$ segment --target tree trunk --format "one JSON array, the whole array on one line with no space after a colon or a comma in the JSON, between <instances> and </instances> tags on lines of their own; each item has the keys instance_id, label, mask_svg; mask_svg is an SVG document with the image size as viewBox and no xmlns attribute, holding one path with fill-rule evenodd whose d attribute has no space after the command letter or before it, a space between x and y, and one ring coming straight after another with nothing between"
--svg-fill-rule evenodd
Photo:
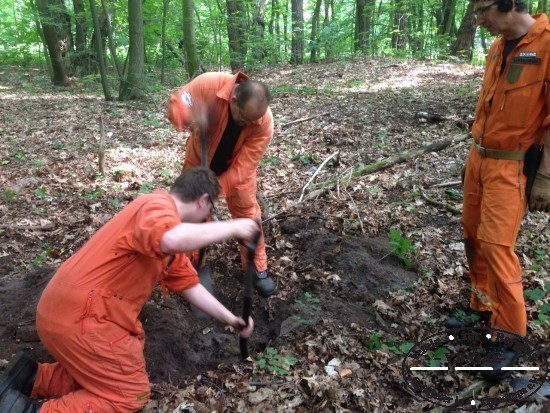
<instances>
[{"instance_id":1,"label":"tree trunk","mask_svg":"<svg viewBox=\"0 0 550 413\"><path fill-rule=\"evenodd\" d=\"M295 65L298 64L303 64L304 44L304 29L303 6L303 0L291 0L292 10L292 39L291 56L290 63Z\"/></svg>"},{"instance_id":2,"label":"tree trunk","mask_svg":"<svg viewBox=\"0 0 550 413\"><path fill-rule=\"evenodd\" d=\"M96 52L96 56L98 56L98 62L105 99L108 101L112 100L109 87L108 85L105 61L103 57L103 46L101 37L96 34L100 33L99 24L99 19L95 5L95 0L89 0L90 5L90 9L92 16L94 27L96 33L95 42Z\"/></svg>"},{"instance_id":3,"label":"tree trunk","mask_svg":"<svg viewBox=\"0 0 550 413\"><path fill-rule=\"evenodd\" d=\"M371 19L373 3L373 0L356 0L356 21L355 32L354 53L361 52L361 54L366 55L369 53L369 38L371 27Z\"/></svg>"},{"instance_id":4,"label":"tree trunk","mask_svg":"<svg viewBox=\"0 0 550 413\"><path fill-rule=\"evenodd\" d=\"M67 71L63 57L67 50L69 40L63 30L65 26L54 23L57 22L64 22L67 15L63 1L55 0L39 0L38 3L42 28L44 36L51 62L53 74L52 79L53 84L57 86L65 86L69 84L69 80L67 75Z\"/></svg>"},{"instance_id":5,"label":"tree trunk","mask_svg":"<svg viewBox=\"0 0 550 413\"><path fill-rule=\"evenodd\" d=\"M38 8L34 0L29 0L29 4L31 9L33 13L33 17L36 28L41 40L43 47L45 60L48 73L51 79L53 76L53 72L51 60L47 49L47 45L40 21Z\"/></svg>"},{"instance_id":6,"label":"tree trunk","mask_svg":"<svg viewBox=\"0 0 550 413\"><path fill-rule=\"evenodd\" d=\"M466 12L462 19L457 38L451 48L451 54L455 56L463 58L471 62L473 55L473 47L475 36L476 28L473 2L469 2Z\"/></svg>"},{"instance_id":7,"label":"tree trunk","mask_svg":"<svg viewBox=\"0 0 550 413\"><path fill-rule=\"evenodd\" d=\"M231 70L235 72L243 68L246 60L247 49L245 36L247 27L245 5L243 0L227 0L227 14L228 38Z\"/></svg>"},{"instance_id":8,"label":"tree trunk","mask_svg":"<svg viewBox=\"0 0 550 413\"><path fill-rule=\"evenodd\" d=\"M317 62L317 52L319 49L319 42L318 35L319 19L322 0L316 0L316 3L313 16L312 17L312 27L310 39L310 51L311 49L310 61L313 63Z\"/></svg>"},{"instance_id":9,"label":"tree trunk","mask_svg":"<svg viewBox=\"0 0 550 413\"><path fill-rule=\"evenodd\" d=\"M255 61L261 61L265 58L267 54L264 46L265 18L265 12L266 0L255 0L254 13L252 23L252 29L254 37L254 43L255 45L252 50L252 56Z\"/></svg>"},{"instance_id":10,"label":"tree trunk","mask_svg":"<svg viewBox=\"0 0 550 413\"><path fill-rule=\"evenodd\" d=\"M405 0L395 0L394 23L394 32L392 35L392 48L399 50L406 50L408 40L407 35L408 17L407 6Z\"/></svg>"},{"instance_id":11,"label":"tree trunk","mask_svg":"<svg viewBox=\"0 0 550 413\"><path fill-rule=\"evenodd\" d=\"M88 59L87 38L87 25L86 14L83 0L72 0L75 18L75 49L72 58L72 63L81 75L85 75L89 74L86 63Z\"/></svg>"},{"instance_id":12,"label":"tree trunk","mask_svg":"<svg viewBox=\"0 0 550 413\"><path fill-rule=\"evenodd\" d=\"M163 10L161 38L162 57L161 64L161 83L164 83L165 76L166 56L166 22L167 14L168 10L169 0L163 0Z\"/></svg>"},{"instance_id":13,"label":"tree trunk","mask_svg":"<svg viewBox=\"0 0 550 413\"><path fill-rule=\"evenodd\" d=\"M106 17L105 22L109 43L109 50L110 50L114 65L120 82L123 80L123 75L122 71L116 52L116 45L114 41L112 33L111 24L113 17L113 13L108 10L106 5L105 0L101 0L102 7L103 13ZM102 45L105 43L103 41Z\"/></svg>"},{"instance_id":14,"label":"tree trunk","mask_svg":"<svg viewBox=\"0 0 550 413\"><path fill-rule=\"evenodd\" d=\"M121 89L119 95L119 99L123 101L133 99L139 99L144 97L144 36L143 23L142 0L128 0L129 39L129 66L127 79L121 85Z\"/></svg>"},{"instance_id":15,"label":"tree trunk","mask_svg":"<svg viewBox=\"0 0 550 413\"><path fill-rule=\"evenodd\" d=\"M447 35L451 36L455 34L456 30L454 20L455 22L456 0L444 0L442 7L442 16L440 16L440 25L438 28L438 35Z\"/></svg>"},{"instance_id":16,"label":"tree trunk","mask_svg":"<svg viewBox=\"0 0 550 413\"><path fill-rule=\"evenodd\" d=\"M537 13L547 13L548 1L549 0L539 0L538 2L537 9Z\"/></svg>"},{"instance_id":17,"label":"tree trunk","mask_svg":"<svg viewBox=\"0 0 550 413\"><path fill-rule=\"evenodd\" d=\"M183 0L183 33L184 47L187 65L187 70L190 80L200 74L200 63L196 41L194 23L194 4L193 0Z\"/></svg>"}]
</instances>

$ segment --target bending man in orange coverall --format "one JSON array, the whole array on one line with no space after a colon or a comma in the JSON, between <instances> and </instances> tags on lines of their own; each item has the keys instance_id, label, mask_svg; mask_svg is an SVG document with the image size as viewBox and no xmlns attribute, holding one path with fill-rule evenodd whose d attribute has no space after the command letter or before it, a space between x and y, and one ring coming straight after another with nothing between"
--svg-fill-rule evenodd
<instances>
[{"instance_id":1,"label":"bending man in orange coverall","mask_svg":"<svg viewBox=\"0 0 550 413\"><path fill-rule=\"evenodd\" d=\"M470 312L489 320L492 327L525 336L527 328L526 310L523 295L521 270L519 260L514 251L514 247L522 218L528 202L531 210L550 211L550 138L550 24L546 14L529 16L527 5L524 0L476 0L474 7L478 25L485 27L492 35L501 34L493 43L487 57L487 65L476 110L476 118L472 128L473 142L465 170L463 215L462 220L465 237L465 247L472 286ZM499 380L511 373L500 369L516 363L517 355L509 346L494 344L489 351L493 351L502 361L492 364L493 370L481 373L486 379ZM541 162L535 177L529 201L526 195L526 177L523 172L525 152L534 144L543 145ZM452 317L445 322L448 328L469 327L474 324L473 317Z\"/></svg>"},{"instance_id":2,"label":"bending man in orange coverall","mask_svg":"<svg viewBox=\"0 0 550 413\"><path fill-rule=\"evenodd\" d=\"M185 252L233 237L251 240L260 229L253 219L246 219L201 223L210 214L212 203L220 194L220 186L213 172L205 168L189 168L178 177L169 193L160 190L138 197L105 225L76 253L61 266L43 292L37 308L37 327L41 341L58 362L51 364L37 364L27 357L19 358L0 382L0 389L4 393L0 401L0 412L21 413L41 412L46 413L94 413L135 412L141 409L149 399L150 389L143 352L144 334L138 315L156 284L175 292L218 321L241 329L241 336L249 336L253 328L252 318L245 329L243 320L229 311L200 284L195 270ZM39 407L21 392L32 388L32 397L52 398ZM37 374L32 384L32 371Z\"/></svg>"},{"instance_id":3,"label":"bending man in orange coverall","mask_svg":"<svg viewBox=\"0 0 550 413\"><path fill-rule=\"evenodd\" d=\"M200 129L204 128L207 133L207 154L206 165L215 172L227 199L228 208L233 218L246 217L261 220L261 211L256 198L256 172L259 164L273 135L273 118L269 108L270 94L267 88L263 83L251 80L244 74L240 72L234 75L222 73L206 73L197 77L177 92L170 96L167 109L168 118L178 131L190 127L191 135L187 140L183 169L201 165L201 150ZM276 285L268 273L264 239L262 234L258 243L255 258L256 277L254 284L260 295L267 297L276 293ZM241 245L241 255L243 266L246 262L246 249Z\"/></svg>"}]
</instances>

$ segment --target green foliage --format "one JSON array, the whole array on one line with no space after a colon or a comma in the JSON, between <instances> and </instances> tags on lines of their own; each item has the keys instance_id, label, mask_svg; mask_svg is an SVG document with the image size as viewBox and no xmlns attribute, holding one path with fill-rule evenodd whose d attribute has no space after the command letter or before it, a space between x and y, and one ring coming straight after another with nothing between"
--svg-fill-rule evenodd
<instances>
[{"instance_id":1,"label":"green foliage","mask_svg":"<svg viewBox=\"0 0 550 413\"><path fill-rule=\"evenodd\" d=\"M301 315L294 315L293 319L301 323L310 325L311 321L308 314L314 311L319 311L322 309L317 305L321 301L317 298L312 296L309 292L304 292L304 300L299 299L295 299L295 302L300 311Z\"/></svg>"},{"instance_id":2,"label":"green foliage","mask_svg":"<svg viewBox=\"0 0 550 413\"><path fill-rule=\"evenodd\" d=\"M84 193L83 199L84 198L90 200L96 200L100 199L104 196L105 192L104 188L98 187L93 191Z\"/></svg>"},{"instance_id":3,"label":"green foliage","mask_svg":"<svg viewBox=\"0 0 550 413\"><path fill-rule=\"evenodd\" d=\"M316 154L311 154L301 155L300 153L296 153L291 159L293 161L300 161L302 164L307 165L318 162L319 160Z\"/></svg>"},{"instance_id":4,"label":"green foliage","mask_svg":"<svg viewBox=\"0 0 550 413\"><path fill-rule=\"evenodd\" d=\"M46 188L43 186L42 186L38 188L34 192L36 196L40 198L44 198L46 194Z\"/></svg>"},{"instance_id":5,"label":"green foliage","mask_svg":"<svg viewBox=\"0 0 550 413\"><path fill-rule=\"evenodd\" d=\"M454 313L454 317L458 318L459 320L476 322L481 318L475 313L467 313L463 310L458 309Z\"/></svg>"},{"instance_id":6,"label":"green foliage","mask_svg":"<svg viewBox=\"0 0 550 413\"><path fill-rule=\"evenodd\" d=\"M450 352L449 351L446 347L441 347L433 351L428 351L427 353L428 361L428 365L431 367L438 367L447 360L446 358L446 354Z\"/></svg>"},{"instance_id":7,"label":"green foliage","mask_svg":"<svg viewBox=\"0 0 550 413\"><path fill-rule=\"evenodd\" d=\"M392 254L402 261L406 266L411 266L411 262L408 256L410 253L415 252L415 248L410 240L404 237L400 231L396 229L392 228L389 233L390 241L390 245L393 249Z\"/></svg>"},{"instance_id":8,"label":"green foliage","mask_svg":"<svg viewBox=\"0 0 550 413\"><path fill-rule=\"evenodd\" d=\"M142 184L141 184L139 188L138 192L142 194L147 194L152 192L155 186L155 183L153 182L146 182Z\"/></svg>"},{"instance_id":9,"label":"green foliage","mask_svg":"<svg viewBox=\"0 0 550 413\"><path fill-rule=\"evenodd\" d=\"M17 195L17 192L12 189L9 188L4 191L4 196L6 200L10 201L14 200Z\"/></svg>"},{"instance_id":10,"label":"green foliage","mask_svg":"<svg viewBox=\"0 0 550 413\"><path fill-rule=\"evenodd\" d=\"M393 339L386 343L382 342L379 332L375 331L371 333L366 344L369 349L374 350L387 350L392 352L397 355L402 355L408 352L415 344L414 342L400 342L397 340Z\"/></svg>"},{"instance_id":11,"label":"green foliage","mask_svg":"<svg viewBox=\"0 0 550 413\"><path fill-rule=\"evenodd\" d=\"M297 360L295 357L288 355L283 356L279 354L277 349L270 347L268 347L263 354L260 359L254 363L261 369L267 369L275 375L283 376L289 374L291 366L295 364Z\"/></svg>"},{"instance_id":12,"label":"green foliage","mask_svg":"<svg viewBox=\"0 0 550 413\"><path fill-rule=\"evenodd\" d=\"M544 291L540 288L536 288L536 289L524 291L524 296L530 299L531 301L536 302L542 300L542 299L544 295Z\"/></svg>"},{"instance_id":13,"label":"green foliage","mask_svg":"<svg viewBox=\"0 0 550 413\"><path fill-rule=\"evenodd\" d=\"M260 164L262 166L266 166L279 164L281 160L282 159L276 156L272 156L270 157L265 157L261 159Z\"/></svg>"}]
</instances>

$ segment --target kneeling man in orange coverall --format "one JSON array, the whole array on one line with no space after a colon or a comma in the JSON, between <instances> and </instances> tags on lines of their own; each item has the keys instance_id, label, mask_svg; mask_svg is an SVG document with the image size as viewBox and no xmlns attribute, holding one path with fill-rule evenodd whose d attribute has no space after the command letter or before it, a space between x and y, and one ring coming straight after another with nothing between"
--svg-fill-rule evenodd
<instances>
[{"instance_id":1,"label":"kneeling man in orange coverall","mask_svg":"<svg viewBox=\"0 0 550 413\"><path fill-rule=\"evenodd\" d=\"M245 74L240 72L234 75L223 73L205 73L197 77L175 93L170 96L167 109L168 118L179 131L189 127L191 135L187 140L183 169L199 165L208 166L217 176L227 200L228 209L233 218L249 217L261 220L261 211L256 198L256 173L259 163L265 152L273 134L273 116L269 108L270 92L263 83L249 79ZM259 294L264 297L269 297L276 293L276 284L268 273L264 239L262 234L258 242L254 262L256 273L254 285ZM201 128L206 137L206 159L202 159L201 148ZM243 267L246 262L246 248L241 245L241 255ZM195 259L197 266L202 266L201 258Z\"/></svg>"},{"instance_id":2,"label":"kneeling man in orange coverall","mask_svg":"<svg viewBox=\"0 0 550 413\"><path fill-rule=\"evenodd\" d=\"M92 413L137 412L146 404L150 395L150 387L143 354L144 334L138 315L156 285L177 293L199 309L222 323L241 329L241 336L248 337L253 331L253 322L250 318L247 328L243 319L233 314L200 284L196 271L184 253L233 237L250 241L260 231L257 222L247 218L224 221L201 223L211 212L212 203L221 192L215 173L205 168L189 168L178 177L169 193L160 190L138 197L105 225L75 254L60 267L47 286L38 304L36 321L41 342L58 362L51 364L37 363L22 353L11 362L0 381L0 413ZM41 405L30 398L50 398Z\"/></svg>"}]
</instances>

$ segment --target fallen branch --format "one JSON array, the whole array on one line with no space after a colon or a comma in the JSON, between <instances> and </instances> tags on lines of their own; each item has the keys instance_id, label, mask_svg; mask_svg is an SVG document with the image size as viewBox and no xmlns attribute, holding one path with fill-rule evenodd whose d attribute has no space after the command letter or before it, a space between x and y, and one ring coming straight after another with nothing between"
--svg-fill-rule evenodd
<instances>
[{"instance_id":1,"label":"fallen branch","mask_svg":"<svg viewBox=\"0 0 550 413\"><path fill-rule=\"evenodd\" d=\"M331 113L329 112L325 112L325 113L314 115L308 117L302 118L292 121L286 123L281 125L281 128L285 128L292 125L303 122L307 121L312 120L319 117L328 115Z\"/></svg>"},{"instance_id":2,"label":"fallen branch","mask_svg":"<svg viewBox=\"0 0 550 413\"><path fill-rule=\"evenodd\" d=\"M420 191L421 195L424 200L429 204L436 206L442 207L454 214L461 215L462 211L458 209L447 203L437 201L430 198L421 190Z\"/></svg>"},{"instance_id":3,"label":"fallen branch","mask_svg":"<svg viewBox=\"0 0 550 413\"><path fill-rule=\"evenodd\" d=\"M444 182L443 183L435 184L431 185L431 187L436 188L440 188L449 187L458 186L462 184L462 181L460 180L456 181Z\"/></svg>"},{"instance_id":4,"label":"fallen branch","mask_svg":"<svg viewBox=\"0 0 550 413\"><path fill-rule=\"evenodd\" d=\"M348 182L353 178L356 178L386 169L394 165L408 161L426 153L435 152L442 150L453 144L464 141L468 138L468 134L461 134L449 139L440 141L394 156L388 157L382 160L366 166L353 172L351 179L346 180L342 178L342 182ZM336 183L337 179L336 177L325 182L316 184L325 188L330 187Z\"/></svg>"},{"instance_id":5,"label":"fallen branch","mask_svg":"<svg viewBox=\"0 0 550 413\"><path fill-rule=\"evenodd\" d=\"M99 173L104 176L105 176L105 137L103 120L101 114L99 118L100 130L100 140L98 152L98 163Z\"/></svg>"},{"instance_id":6,"label":"fallen branch","mask_svg":"<svg viewBox=\"0 0 550 413\"><path fill-rule=\"evenodd\" d=\"M262 223L265 223L270 221L273 220L290 217L301 217L305 219L312 219L325 220L329 217L331 217L332 216L306 215L298 213L293 213L281 212L263 220ZM332 217L335 218L340 218L338 217Z\"/></svg>"},{"instance_id":7,"label":"fallen branch","mask_svg":"<svg viewBox=\"0 0 550 413\"><path fill-rule=\"evenodd\" d=\"M34 230L47 231L54 230L56 226L52 223L46 223L48 224L40 225L8 225L4 224L0 225L1 230L2 229L24 230Z\"/></svg>"},{"instance_id":8,"label":"fallen branch","mask_svg":"<svg viewBox=\"0 0 550 413\"><path fill-rule=\"evenodd\" d=\"M483 388L487 383L483 380L478 380L468 387L459 393L455 398L459 403L467 399L471 399L475 397L476 393L478 394ZM453 411L453 405L444 407L439 407L431 410L430 413L442 413L448 411ZM463 403L459 405L454 407L464 407Z\"/></svg>"},{"instance_id":9,"label":"fallen branch","mask_svg":"<svg viewBox=\"0 0 550 413\"><path fill-rule=\"evenodd\" d=\"M298 202L302 202L304 195L306 189L311 183L321 170L328 161L337 155L338 155L339 151L337 151L331 155L326 159L325 159L312 176L308 181L301 191L301 195Z\"/></svg>"}]
</instances>

